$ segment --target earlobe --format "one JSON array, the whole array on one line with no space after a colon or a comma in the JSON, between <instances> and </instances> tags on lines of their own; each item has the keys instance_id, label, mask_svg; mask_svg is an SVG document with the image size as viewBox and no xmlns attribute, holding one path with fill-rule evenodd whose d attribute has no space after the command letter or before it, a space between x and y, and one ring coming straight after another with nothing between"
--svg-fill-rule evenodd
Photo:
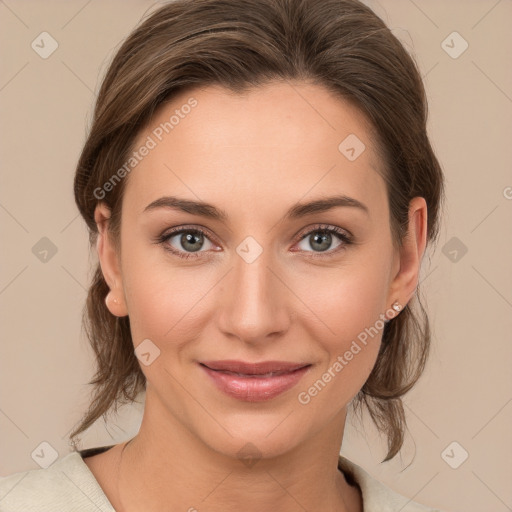
<instances>
[{"instance_id":1,"label":"earlobe","mask_svg":"<svg viewBox=\"0 0 512 512\"><path fill-rule=\"evenodd\" d=\"M98 230L98 236L96 246L99 261L103 276L110 289L105 298L105 302L106 306L113 315L121 317L128 315L124 296L122 282L122 278L117 254L111 240L108 229L108 224L110 217L110 210L104 203L99 203L96 208L94 217Z\"/></svg>"},{"instance_id":2,"label":"earlobe","mask_svg":"<svg viewBox=\"0 0 512 512\"><path fill-rule=\"evenodd\" d=\"M119 299L115 296L112 290L107 293L105 300L105 304L107 308L113 315L118 317L122 317L127 315L124 299Z\"/></svg>"}]
</instances>

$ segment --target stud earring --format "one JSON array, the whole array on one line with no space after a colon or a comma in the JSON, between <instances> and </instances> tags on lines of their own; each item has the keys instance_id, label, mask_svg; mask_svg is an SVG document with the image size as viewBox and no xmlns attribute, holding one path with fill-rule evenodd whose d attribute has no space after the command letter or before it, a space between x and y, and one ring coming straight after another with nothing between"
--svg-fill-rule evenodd
<instances>
[{"instance_id":1,"label":"stud earring","mask_svg":"<svg viewBox=\"0 0 512 512\"><path fill-rule=\"evenodd\" d=\"M392 305L393 310L397 312L400 312L402 309L402 305L400 305L398 301L395 301Z\"/></svg>"}]
</instances>

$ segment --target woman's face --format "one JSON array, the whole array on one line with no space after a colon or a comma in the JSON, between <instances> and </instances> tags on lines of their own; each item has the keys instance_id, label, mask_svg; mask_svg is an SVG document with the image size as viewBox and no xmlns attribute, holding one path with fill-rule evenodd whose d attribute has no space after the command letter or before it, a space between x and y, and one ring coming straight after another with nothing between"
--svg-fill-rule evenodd
<instances>
[{"instance_id":1,"label":"woman's face","mask_svg":"<svg viewBox=\"0 0 512 512\"><path fill-rule=\"evenodd\" d=\"M239 96L215 86L185 92L160 109L133 146L140 158L127 178L122 211L120 259L116 260L110 241L102 236L98 245L103 272L119 304L109 306L114 315L129 315L133 340L147 381L145 418L153 432L168 433L183 429L217 452L235 456L249 442L264 456L278 455L316 437L342 434L347 405L365 383L378 356L384 318L395 299L404 305L414 292L421 253L424 247L424 200L414 203L420 210L416 239L399 253L393 249L385 182L379 174L381 165L362 113L317 85L273 83ZM307 369L272 377L255 377L247 367L240 376L204 367L225 360L253 363L268 361L292 363ZM329 208L299 207L306 204L341 196L351 199ZM191 202L184 208L165 206L171 199ZM109 212L99 205L97 219ZM209 203L199 208L191 203Z\"/></svg>"}]
</instances>

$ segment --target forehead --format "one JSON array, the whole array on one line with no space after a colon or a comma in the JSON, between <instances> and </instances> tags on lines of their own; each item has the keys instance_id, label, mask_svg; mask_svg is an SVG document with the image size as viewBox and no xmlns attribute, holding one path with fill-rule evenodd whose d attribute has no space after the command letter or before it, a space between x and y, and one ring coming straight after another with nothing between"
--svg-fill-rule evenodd
<instances>
[{"instance_id":1,"label":"forehead","mask_svg":"<svg viewBox=\"0 0 512 512\"><path fill-rule=\"evenodd\" d=\"M217 86L198 88L182 93L160 107L146 128L139 133L133 146L135 152L145 144L152 147L129 174L124 200L138 216L150 202L166 194L221 203L229 202L242 208L269 208L273 205L292 203L307 195L317 196L335 192L345 194L375 206L384 199L384 182L379 175L381 164L370 136L370 128L364 116L357 108L321 87L302 83L276 82L238 94Z\"/></svg>"}]
</instances>

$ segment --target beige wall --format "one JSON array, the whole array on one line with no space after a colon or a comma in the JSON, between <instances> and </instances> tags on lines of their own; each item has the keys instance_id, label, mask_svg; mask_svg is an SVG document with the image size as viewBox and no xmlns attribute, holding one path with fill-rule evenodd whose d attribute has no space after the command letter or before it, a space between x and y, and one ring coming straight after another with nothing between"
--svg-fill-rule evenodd
<instances>
[{"instance_id":1,"label":"beige wall","mask_svg":"<svg viewBox=\"0 0 512 512\"><path fill-rule=\"evenodd\" d=\"M512 184L511 159L512 89L511 42L512 3L508 0L383 0L368 2L416 55L427 86L430 105L430 135L447 177L447 211L437 250L425 260L422 279L435 333L432 355L425 375L405 400L409 431L401 457L380 466L385 450L369 421L364 433L349 423L342 452L394 489L420 502L455 512L504 512L512 509L511 426L512 422L511 333L512 294L511 237ZM68 452L66 434L77 422L87 403L87 382L93 375L92 357L84 338L80 336L80 317L85 298L89 263L86 229L75 207L72 192L73 171L91 115L99 73L104 70L112 51L151 5L152 1L36 1L8 0L0 3L1 74L0 79L1 136L0 141L1 162L0 217L2 248L0 279L1 342L0 375L0 475L37 467L30 454L45 440L62 456ZM83 438L86 447L117 443L137 433L141 411L141 407L125 411L107 430L101 421ZM31 42L44 30L58 42L58 49L45 60L32 49ZM46 236L57 251L45 264L33 254ZM465 52L455 58L464 41L449 36L444 50L441 43L455 30L470 44ZM459 461L464 449L470 457L455 470L446 463ZM445 449L454 441L459 444L446 455ZM51 49L49 38L45 40L44 51Z\"/></svg>"}]
</instances>

